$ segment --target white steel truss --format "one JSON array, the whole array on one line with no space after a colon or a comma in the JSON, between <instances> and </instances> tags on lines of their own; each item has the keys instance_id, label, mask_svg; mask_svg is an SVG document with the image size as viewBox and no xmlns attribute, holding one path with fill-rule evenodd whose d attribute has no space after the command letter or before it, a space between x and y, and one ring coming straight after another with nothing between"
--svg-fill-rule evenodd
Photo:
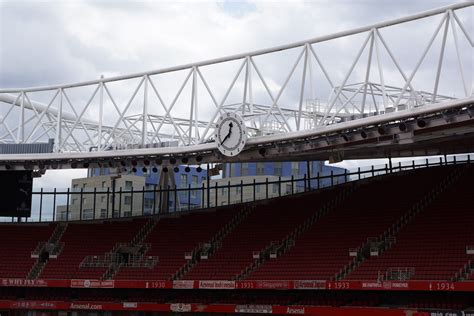
<instances>
[{"instance_id":1,"label":"white steel truss","mask_svg":"<svg viewBox=\"0 0 474 316\"><path fill-rule=\"evenodd\" d=\"M473 2L465 2L377 24L278 47L186 65L142 73L64 85L0 90L0 143L34 143L54 139L54 152L76 152L105 151L158 146L165 143L171 146L187 146L211 142L215 123L223 112L237 112L243 117L250 131L250 137L321 128L329 125L392 112L403 111L460 98L468 98L473 95L472 65L466 66L466 59L474 55L472 33L459 14L465 10L472 10ZM403 69L401 62L382 29L399 27L417 20L433 21L435 26L427 43L422 38L401 44L419 49L422 53L411 57L417 62L409 69ZM355 59L341 59L338 63L350 68L344 72L331 70L331 62L323 61L321 45L330 46L340 38L349 39L355 44L360 37L363 42L356 47ZM428 55L435 50L436 42L440 48L430 86L415 83L415 79ZM443 78L443 68L450 52L458 65L458 78ZM462 94L447 90L440 94L440 83L443 79L462 89ZM280 64L265 64L265 59L273 59L283 53L291 55L291 61L286 54ZM211 76L208 72L220 67L226 68L225 74ZM403 79L396 84L390 83L395 74ZM284 73L283 80L275 79ZM212 82L217 76L219 83Z\"/></svg>"}]
</instances>

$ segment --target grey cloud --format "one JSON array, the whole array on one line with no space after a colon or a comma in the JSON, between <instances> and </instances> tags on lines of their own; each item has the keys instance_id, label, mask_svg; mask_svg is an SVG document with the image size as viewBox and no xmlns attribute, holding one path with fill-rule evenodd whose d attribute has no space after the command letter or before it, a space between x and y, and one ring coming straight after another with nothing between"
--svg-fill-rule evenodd
<instances>
[{"instance_id":1,"label":"grey cloud","mask_svg":"<svg viewBox=\"0 0 474 316\"><path fill-rule=\"evenodd\" d=\"M102 73L107 76L137 72L160 68L268 47L328 34L381 21L447 4L451 1L320 1L288 3L282 2L258 2L242 3L243 8L226 8L225 4L207 3L193 4L189 3L121 1L89 1L70 4L59 2L1 2L2 16L0 71L0 87L15 87L73 82L98 78ZM339 84L348 69L363 40L363 36L314 45L315 49L329 72L335 84ZM381 30L405 71L411 68L421 53L410 50L413 40L427 41L436 23L429 22L426 26L417 26L413 29L401 27L400 31ZM262 72L274 78L274 93L281 86L297 54L290 52L280 60L263 57L255 58ZM301 81L300 65L280 101L287 106L295 106L299 96L297 85ZM436 64L437 47L429 57L414 80L424 87L430 86L433 79L430 71ZM328 97L327 85L320 70L314 67L317 98L324 100ZM386 55L382 57L386 70L387 82L400 85L401 81L394 66ZM232 78L221 71L217 71L208 79L211 86L225 88ZM170 100L180 84L163 82L159 89L165 99ZM446 60L442 73L455 77L458 71L456 60ZM358 65L355 70L350 82L360 82L365 70ZM256 91L255 99L269 103L266 92ZM458 84L449 81L441 84L447 91L459 88ZM472 60L464 53L465 67L472 72ZM123 103L130 92L121 91L119 103ZM379 80L374 61L371 78ZM363 66L368 58L365 52L360 61ZM180 114L177 106L172 113ZM204 115L210 111L201 111L199 115Z\"/></svg>"}]
</instances>

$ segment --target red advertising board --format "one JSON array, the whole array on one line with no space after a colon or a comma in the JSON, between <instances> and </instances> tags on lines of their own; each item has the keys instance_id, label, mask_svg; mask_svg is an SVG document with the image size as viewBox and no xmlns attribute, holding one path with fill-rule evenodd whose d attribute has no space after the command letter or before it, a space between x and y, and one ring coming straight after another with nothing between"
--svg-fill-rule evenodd
<instances>
[{"instance_id":1,"label":"red advertising board","mask_svg":"<svg viewBox=\"0 0 474 316\"><path fill-rule=\"evenodd\" d=\"M198 282L199 286L199 289L226 289L231 290L236 288L236 286L235 281L229 281L209 280L202 280Z\"/></svg>"},{"instance_id":2,"label":"red advertising board","mask_svg":"<svg viewBox=\"0 0 474 316\"><path fill-rule=\"evenodd\" d=\"M0 284L3 287L47 287L49 286L48 281L44 280L36 280L16 279L1 279ZM68 283L68 280L64 280L64 284Z\"/></svg>"},{"instance_id":3,"label":"red advertising board","mask_svg":"<svg viewBox=\"0 0 474 316\"><path fill-rule=\"evenodd\" d=\"M293 287L294 289L303 290L305 290L326 289L327 282L322 280L297 280L293 281Z\"/></svg>"},{"instance_id":4,"label":"red advertising board","mask_svg":"<svg viewBox=\"0 0 474 316\"><path fill-rule=\"evenodd\" d=\"M308 306L262 305L242 304L238 305L232 304L202 304L176 303L170 304L127 302L118 303L116 302L101 302L79 301L72 302L64 301L28 301L0 300L0 309L21 310L40 310L81 311L128 311L169 312L184 313L188 312L205 313L225 313L229 314L238 313L270 314L289 315L314 315L337 316L405 316L409 315L414 316L448 316L474 315L474 311L449 311L445 310L437 311L432 310L427 311L412 309L383 308L367 307L326 307Z\"/></svg>"},{"instance_id":5,"label":"red advertising board","mask_svg":"<svg viewBox=\"0 0 474 316\"><path fill-rule=\"evenodd\" d=\"M172 283L172 288L175 289L193 289L195 288L194 281L192 280L174 280Z\"/></svg>"},{"instance_id":6,"label":"red advertising board","mask_svg":"<svg viewBox=\"0 0 474 316\"><path fill-rule=\"evenodd\" d=\"M64 301L28 301L0 300L0 309L23 310L50 310L73 311L83 310L84 311L138 311L173 312L220 313L227 313L229 314L238 313L277 314L284 315L296 314L303 315L347 316L404 316L408 315L417 316L431 316L432 314L426 312L414 310L381 308L357 307L339 307L294 306L274 305L261 305L243 304L239 305L231 304L194 304L184 303L162 304L156 303L124 302L120 303L114 302L101 302L79 301L72 302ZM451 315L458 315L458 312L453 311ZM464 315L469 315L473 312L464 312ZM463 314L460 310L459 314Z\"/></svg>"},{"instance_id":7,"label":"red advertising board","mask_svg":"<svg viewBox=\"0 0 474 316\"><path fill-rule=\"evenodd\" d=\"M114 288L114 281L112 280L87 280L81 279L77 280L73 279L70 283L70 287L73 288Z\"/></svg>"},{"instance_id":8,"label":"red advertising board","mask_svg":"<svg viewBox=\"0 0 474 316\"><path fill-rule=\"evenodd\" d=\"M327 290L336 291L340 290L393 291L455 291L474 292L474 281L457 282L437 281L387 281L383 282L373 281L335 281L313 280L294 280L290 281L270 280L245 280L239 281L217 280L177 280L173 281L157 280L87 280L80 279L68 280L35 280L13 279L0 279L0 287L30 287L91 288L154 289L204 289L251 290L255 289L270 290Z\"/></svg>"},{"instance_id":9,"label":"red advertising board","mask_svg":"<svg viewBox=\"0 0 474 316\"><path fill-rule=\"evenodd\" d=\"M238 289L266 289L281 290L285 290L292 289L293 287L293 281L266 280L250 280L246 281L236 281L235 284L235 288Z\"/></svg>"}]
</instances>

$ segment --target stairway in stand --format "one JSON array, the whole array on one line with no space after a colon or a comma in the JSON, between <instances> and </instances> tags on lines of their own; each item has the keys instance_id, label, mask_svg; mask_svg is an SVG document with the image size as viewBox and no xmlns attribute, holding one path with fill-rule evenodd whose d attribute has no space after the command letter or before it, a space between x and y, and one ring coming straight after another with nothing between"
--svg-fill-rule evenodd
<instances>
[{"instance_id":1,"label":"stairway in stand","mask_svg":"<svg viewBox=\"0 0 474 316\"><path fill-rule=\"evenodd\" d=\"M64 243L60 242L60 240L67 228L68 224L66 223L59 223L56 227L51 236L47 242L39 242L37 246L30 256L37 259L28 274L26 278L32 280L38 278L44 268L50 259L56 259L61 252L64 246Z\"/></svg>"},{"instance_id":2,"label":"stairway in stand","mask_svg":"<svg viewBox=\"0 0 474 316\"><path fill-rule=\"evenodd\" d=\"M87 256L96 257L103 256L112 249L118 243L127 243L135 237L137 233L146 223L149 219L138 218L136 219L126 219L107 221L74 222L69 224L61 239L64 244L64 247L56 259L50 260L38 277L45 279L98 279L102 278L108 267L81 267L81 264Z\"/></svg>"},{"instance_id":3,"label":"stairway in stand","mask_svg":"<svg viewBox=\"0 0 474 316\"><path fill-rule=\"evenodd\" d=\"M169 280L179 277L179 272L184 273L188 264L192 265L189 261L205 250L209 250L205 244L211 241L213 247L218 247L217 243L212 241L214 237L219 236L219 232L225 233L221 230L234 221L232 220L242 211L236 207L224 207L215 209L185 213L170 214L162 217L151 233L147 236L143 243L151 245L145 255L158 257L158 261L155 266L147 268L141 268L121 267L113 279L137 279L160 280ZM188 254L190 259L185 259Z\"/></svg>"},{"instance_id":4,"label":"stairway in stand","mask_svg":"<svg viewBox=\"0 0 474 316\"><path fill-rule=\"evenodd\" d=\"M430 198L426 198L420 214L405 218L404 224L388 233L396 237L396 242L378 256L369 257L361 263L359 267L344 278L351 280L403 279L422 280L440 280L453 281L468 278L465 272L469 269L474 256L467 254L467 247L474 245L474 214L472 210L472 180L474 176L474 168L467 165L462 167L455 168L449 175L445 182L441 184Z\"/></svg>"},{"instance_id":5,"label":"stairway in stand","mask_svg":"<svg viewBox=\"0 0 474 316\"><path fill-rule=\"evenodd\" d=\"M222 240L222 245L219 250L206 260L200 260L188 273L184 275L183 279L226 280L236 279L246 268L254 262L254 254L258 254L272 242L279 243L284 237L292 234L295 228L309 218L329 199L338 194L340 189L334 188L334 190L324 190L325 194L314 192L272 199L257 205L250 215L242 221L239 226Z\"/></svg>"},{"instance_id":6,"label":"stairway in stand","mask_svg":"<svg viewBox=\"0 0 474 316\"><path fill-rule=\"evenodd\" d=\"M358 186L358 183L350 183L343 186L338 194L331 199L327 200L320 208L301 224L294 229L293 232L284 237L281 241L273 241L258 253L255 253L255 258L254 262L247 266L240 274L235 277L238 281L246 278L266 262L270 260L273 260L281 256L291 249L295 244L295 239L302 234L309 230L314 223L335 209L347 198L355 191ZM323 190L320 194L322 194L327 190Z\"/></svg>"},{"instance_id":7,"label":"stairway in stand","mask_svg":"<svg viewBox=\"0 0 474 316\"><path fill-rule=\"evenodd\" d=\"M370 179L360 185L357 190L357 194L352 194L334 210L314 223L307 231L295 238L293 246L286 252L277 258L268 260L249 275L246 279L263 280L290 280L294 279L311 280L335 280L341 272L354 264L355 259L349 251L367 242L368 237L378 236L388 229L394 223L414 204L419 197L429 191L434 183L442 180L447 173L446 169L439 168L440 172L433 172L433 170L418 170L414 172L406 172Z\"/></svg>"},{"instance_id":8,"label":"stairway in stand","mask_svg":"<svg viewBox=\"0 0 474 316\"><path fill-rule=\"evenodd\" d=\"M222 240L238 226L255 208L255 206L246 205L243 209L236 214L233 219L222 228L212 239L205 243L201 244L194 250L187 255L191 258L177 271L173 277L173 280L178 280L184 278L187 273L192 270L193 267L202 260L208 260L222 245Z\"/></svg>"},{"instance_id":9,"label":"stairway in stand","mask_svg":"<svg viewBox=\"0 0 474 316\"><path fill-rule=\"evenodd\" d=\"M158 263L159 258L155 256L144 256L151 246L143 242L153 230L160 219L159 217L151 217L137 233L133 239L128 243L117 243L112 250L103 257L99 257L96 261L98 263L108 267L101 279L106 280L113 279L122 267L143 268L151 269ZM91 266L94 266L94 258L89 256L84 259L87 260L91 260Z\"/></svg>"}]
</instances>

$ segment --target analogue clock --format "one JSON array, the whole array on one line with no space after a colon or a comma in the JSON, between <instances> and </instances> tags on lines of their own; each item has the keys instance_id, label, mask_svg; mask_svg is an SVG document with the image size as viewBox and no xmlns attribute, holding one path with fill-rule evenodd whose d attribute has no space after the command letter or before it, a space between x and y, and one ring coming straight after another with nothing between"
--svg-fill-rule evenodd
<instances>
[{"instance_id":1,"label":"analogue clock","mask_svg":"<svg viewBox=\"0 0 474 316\"><path fill-rule=\"evenodd\" d=\"M234 156L241 152L245 145L247 138L247 132L246 127L243 121L240 116L235 113L231 113L229 112L220 117L217 123L216 128L215 136L218 148L221 153L226 156Z\"/></svg>"}]
</instances>

